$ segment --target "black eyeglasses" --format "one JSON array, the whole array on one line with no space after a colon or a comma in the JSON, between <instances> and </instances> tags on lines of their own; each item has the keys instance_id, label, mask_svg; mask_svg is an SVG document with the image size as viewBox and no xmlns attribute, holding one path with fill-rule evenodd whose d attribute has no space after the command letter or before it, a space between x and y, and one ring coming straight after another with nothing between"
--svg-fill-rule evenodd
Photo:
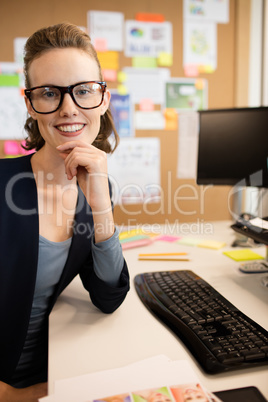
<instances>
[{"instance_id":1,"label":"black eyeglasses","mask_svg":"<svg viewBox=\"0 0 268 402\"><path fill-rule=\"evenodd\" d=\"M83 109L93 109L98 107L102 104L107 86L106 82L90 81L86 82L82 82L64 87L62 86L39 86L27 89L24 90L25 95L29 100L35 112L42 114L48 114L57 111L60 107L63 101L64 96L67 92L77 106Z\"/></svg>"}]
</instances>

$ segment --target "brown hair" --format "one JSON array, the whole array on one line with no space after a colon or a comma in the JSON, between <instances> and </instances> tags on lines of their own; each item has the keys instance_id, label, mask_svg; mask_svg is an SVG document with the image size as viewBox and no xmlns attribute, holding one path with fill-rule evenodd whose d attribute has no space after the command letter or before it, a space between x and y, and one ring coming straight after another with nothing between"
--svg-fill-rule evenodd
<instances>
[{"instance_id":1,"label":"brown hair","mask_svg":"<svg viewBox=\"0 0 268 402\"><path fill-rule=\"evenodd\" d=\"M31 63L44 52L57 48L77 48L82 50L96 60L99 70L101 81L102 77L101 67L95 50L88 35L75 25L68 23L63 23L43 28L37 31L29 37L25 45L24 52L24 71L26 88L31 88L30 79L28 74ZM119 137L115 128L112 115L110 108L108 108L104 115L101 118L100 130L96 138L93 143L93 145L107 153L112 153L119 143ZM41 149L45 142L39 130L37 122L32 117L28 117L24 127L28 134L25 147L27 150L34 149L38 150ZM114 134L114 142L112 146L111 143L108 139L113 132Z\"/></svg>"}]
</instances>

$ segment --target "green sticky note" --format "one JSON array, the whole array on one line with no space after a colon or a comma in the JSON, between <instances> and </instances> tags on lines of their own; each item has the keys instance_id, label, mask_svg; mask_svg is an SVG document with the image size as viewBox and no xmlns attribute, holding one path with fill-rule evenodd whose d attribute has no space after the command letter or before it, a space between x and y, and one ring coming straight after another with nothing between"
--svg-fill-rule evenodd
<instances>
[{"instance_id":1,"label":"green sticky note","mask_svg":"<svg viewBox=\"0 0 268 402\"><path fill-rule=\"evenodd\" d=\"M192 238L188 237L184 237L180 239L176 242L183 245L192 246L197 246L201 241L201 239L199 238Z\"/></svg>"},{"instance_id":2,"label":"green sticky note","mask_svg":"<svg viewBox=\"0 0 268 402\"><path fill-rule=\"evenodd\" d=\"M249 249L244 249L240 250L228 251L222 253L236 261L247 261L251 260L264 259L262 256L256 253Z\"/></svg>"},{"instance_id":3,"label":"green sticky note","mask_svg":"<svg viewBox=\"0 0 268 402\"><path fill-rule=\"evenodd\" d=\"M156 68L157 66L157 59L153 57L147 57L137 56L132 58L132 66L136 68Z\"/></svg>"},{"instance_id":4,"label":"green sticky note","mask_svg":"<svg viewBox=\"0 0 268 402\"><path fill-rule=\"evenodd\" d=\"M15 74L10 75L8 74L0 74L0 86L8 86L19 87L19 75Z\"/></svg>"},{"instance_id":5,"label":"green sticky note","mask_svg":"<svg viewBox=\"0 0 268 402\"><path fill-rule=\"evenodd\" d=\"M145 239L149 239L149 236L140 234L139 235L135 235L127 238L121 239L120 238L120 243L123 244L129 242Z\"/></svg>"}]
</instances>

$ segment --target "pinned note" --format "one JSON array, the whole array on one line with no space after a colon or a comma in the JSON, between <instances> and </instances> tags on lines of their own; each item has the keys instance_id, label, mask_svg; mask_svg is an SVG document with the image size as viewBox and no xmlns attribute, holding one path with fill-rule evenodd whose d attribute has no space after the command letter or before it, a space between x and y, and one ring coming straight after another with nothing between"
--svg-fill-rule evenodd
<instances>
[{"instance_id":1,"label":"pinned note","mask_svg":"<svg viewBox=\"0 0 268 402\"><path fill-rule=\"evenodd\" d=\"M249 249L243 249L241 250L235 250L223 252L223 254L230 258L231 258L236 261L246 261L253 260L264 259L262 256L256 253Z\"/></svg>"},{"instance_id":2,"label":"pinned note","mask_svg":"<svg viewBox=\"0 0 268 402\"><path fill-rule=\"evenodd\" d=\"M197 65L195 64L188 64L184 66L184 70L185 76L190 77L197 77L199 74L199 70Z\"/></svg>"},{"instance_id":3,"label":"pinned note","mask_svg":"<svg viewBox=\"0 0 268 402\"><path fill-rule=\"evenodd\" d=\"M119 56L118 52L112 51L108 51L106 52L98 52L98 57L101 65L103 69L109 69L118 70L119 66Z\"/></svg>"},{"instance_id":4,"label":"pinned note","mask_svg":"<svg viewBox=\"0 0 268 402\"><path fill-rule=\"evenodd\" d=\"M13 155L15 156L20 154L20 149L21 149L19 144L15 141L10 141L8 140L4 142L4 151L5 155L9 155L7 156Z\"/></svg>"},{"instance_id":5,"label":"pinned note","mask_svg":"<svg viewBox=\"0 0 268 402\"><path fill-rule=\"evenodd\" d=\"M119 71L117 75L117 78L118 82L122 83L126 81L127 77L127 74L123 71Z\"/></svg>"},{"instance_id":6,"label":"pinned note","mask_svg":"<svg viewBox=\"0 0 268 402\"><path fill-rule=\"evenodd\" d=\"M199 65L198 68L199 73L213 73L215 70L216 69L212 67L214 66L208 65Z\"/></svg>"},{"instance_id":7,"label":"pinned note","mask_svg":"<svg viewBox=\"0 0 268 402\"><path fill-rule=\"evenodd\" d=\"M132 58L132 67L139 68L156 68L157 66L157 59L154 57L150 57L136 56Z\"/></svg>"},{"instance_id":8,"label":"pinned note","mask_svg":"<svg viewBox=\"0 0 268 402\"><path fill-rule=\"evenodd\" d=\"M4 86L8 87L11 86L15 87L19 87L19 75L17 74L0 74L0 86Z\"/></svg>"},{"instance_id":9,"label":"pinned note","mask_svg":"<svg viewBox=\"0 0 268 402\"><path fill-rule=\"evenodd\" d=\"M164 16L163 14L153 13L144 13L140 12L136 14L136 18L134 18L138 21L153 22L163 22L165 21Z\"/></svg>"},{"instance_id":10,"label":"pinned note","mask_svg":"<svg viewBox=\"0 0 268 402\"><path fill-rule=\"evenodd\" d=\"M157 59L158 66L165 67L171 67L173 63L173 57L171 53L161 52L160 52Z\"/></svg>"},{"instance_id":11,"label":"pinned note","mask_svg":"<svg viewBox=\"0 0 268 402\"><path fill-rule=\"evenodd\" d=\"M178 128L178 115L176 110L172 108L166 108L164 112L165 120L165 130L177 130Z\"/></svg>"},{"instance_id":12,"label":"pinned note","mask_svg":"<svg viewBox=\"0 0 268 402\"><path fill-rule=\"evenodd\" d=\"M122 84L119 84L117 87L118 94L121 95L126 95L128 94L128 90L126 86Z\"/></svg>"},{"instance_id":13,"label":"pinned note","mask_svg":"<svg viewBox=\"0 0 268 402\"><path fill-rule=\"evenodd\" d=\"M140 100L139 109L142 111L153 111L154 109L154 104L152 100L153 99L148 98L144 98Z\"/></svg>"},{"instance_id":14,"label":"pinned note","mask_svg":"<svg viewBox=\"0 0 268 402\"><path fill-rule=\"evenodd\" d=\"M94 46L96 50L96 51L101 52L106 52L108 50L107 43L107 39L105 38L95 38L94 41Z\"/></svg>"},{"instance_id":15,"label":"pinned note","mask_svg":"<svg viewBox=\"0 0 268 402\"><path fill-rule=\"evenodd\" d=\"M117 71L112 69L104 69L102 70L103 78L105 81L114 82L117 80Z\"/></svg>"}]
</instances>

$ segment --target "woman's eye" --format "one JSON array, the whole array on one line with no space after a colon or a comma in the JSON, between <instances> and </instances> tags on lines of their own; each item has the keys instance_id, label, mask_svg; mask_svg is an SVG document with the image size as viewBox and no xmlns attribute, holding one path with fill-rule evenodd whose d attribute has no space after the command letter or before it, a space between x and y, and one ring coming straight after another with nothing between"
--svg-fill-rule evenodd
<instances>
[{"instance_id":1,"label":"woman's eye","mask_svg":"<svg viewBox=\"0 0 268 402\"><path fill-rule=\"evenodd\" d=\"M82 89L76 92L76 94L80 96L86 95L90 93L89 89Z\"/></svg>"},{"instance_id":2,"label":"woman's eye","mask_svg":"<svg viewBox=\"0 0 268 402\"><path fill-rule=\"evenodd\" d=\"M56 96L57 95L55 91L51 90L49 91L44 91L42 96L46 98L51 98Z\"/></svg>"}]
</instances>

